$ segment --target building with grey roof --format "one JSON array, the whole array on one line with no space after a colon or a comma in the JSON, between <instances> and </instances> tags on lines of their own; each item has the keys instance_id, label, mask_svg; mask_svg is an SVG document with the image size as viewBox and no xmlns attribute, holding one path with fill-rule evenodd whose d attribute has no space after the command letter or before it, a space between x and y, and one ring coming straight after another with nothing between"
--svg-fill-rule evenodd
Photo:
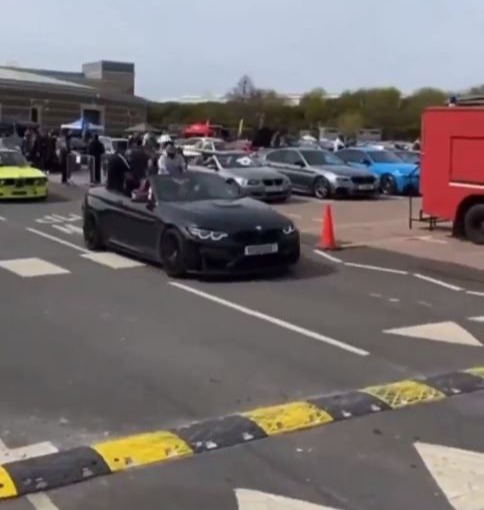
<instances>
[{"instance_id":1,"label":"building with grey roof","mask_svg":"<svg viewBox=\"0 0 484 510\"><path fill-rule=\"evenodd\" d=\"M21 68L9 66L0 67L0 122L21 124L33 122L48 129L58 129L60 125L73 122L83 117L92 123L104 126L107 134L121 133L130 126L147 121L147 111L148 101L135 95L135 66L131 63L105 61L83 64L81 72L70 72Z\"/></svg>"}]
</instances>

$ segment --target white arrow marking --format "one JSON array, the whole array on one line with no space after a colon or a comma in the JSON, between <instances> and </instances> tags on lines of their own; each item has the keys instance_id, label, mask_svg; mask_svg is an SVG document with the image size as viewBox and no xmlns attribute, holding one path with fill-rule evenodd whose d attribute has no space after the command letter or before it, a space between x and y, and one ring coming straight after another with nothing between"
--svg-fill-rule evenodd
<instances>
[{"instance_id":1,"label":"white arrow marking","mask_svg":"<svg viewBox=\"0 0 484 510\"><path fill-rule=\"evenodd\" d=\"M58 450L51 442L44 442L14 449L10 449L0 440L0 465L6 463L18 461L30 458L46 455L57 452ZM59 510L58 508L45 493L37 493L26 496L27 498L36 510Z\"/></svg>"},{"instance_id":2,"label":"white arrow marking","mask_svg":"<svg viewBox=\"0 0 484 510\"><path fill-rule=\"evenodd\" d=\"M236 489L235 491L239 510L339 510L332 507L323 506L298 500L291 499L286 497L274 495L252 490L244 489Z\"/></svg>"},{"instance_id":3,"label":"white arrow marking","mask_svg":"<svg viewBox=\"0 0 484 510\"><path fill-rule=\"evenodd\" d=\"M484 506L484 454L480 453L442 446L423 443L415 443L415 447L430 473L433 477L449 502L455 510L482 510Z\"/></svg>"},{"instance_id":4,"label":"white arrow marking","mask_svg":"<svg viewBox=\"0 0 484 510\"><path fill-rule=\"evenodd\" d=\"M67 234L83 234L83 229L80 227L73 225L67 224L63 224L65 225L52 225L52 228L54 228Z\"/></svg>"},{"instance_id":5,"label":"white arrow marking","mask_svg":"<svg viewBox=\"0 0 484 510\"><path fill-rule=\"evenodd\" d=\"M484 322L484 316L479 316L477 317L472 317L468 319L469 321L480 322Z\"/></svg>"},{"instance_id":6,"label":"white arrow marking","mask_svg":"<svg viewBox=\"0 0 484 510\"><path fill-rule=\"evenodd\" d=\"M482 345L475 337L462 327L454 322L449 321L447 322L435 323L419 325L408 327L392 329L384 331L384 333L396 335L442 342L465 345L472 346L477 346L481 347Z\"/></svg>"}]
</instances>

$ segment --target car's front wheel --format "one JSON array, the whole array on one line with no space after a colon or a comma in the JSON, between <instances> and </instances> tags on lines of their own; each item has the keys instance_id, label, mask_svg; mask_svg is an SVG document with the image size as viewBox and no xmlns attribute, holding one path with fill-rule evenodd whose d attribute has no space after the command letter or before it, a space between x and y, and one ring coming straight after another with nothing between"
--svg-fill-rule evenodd
<instances>
[{"instance_id":1,"label":"car's front wheel","mask_svg":"<svg viewBox=\"0 0 484 510\"><path fill-rule=\"evenodd\" d=\"M83 231L84 241L86 246L89 250L96 251L102 250L105 246L100 224L98 218L94 213L89 211L84 211Z\"/></svg>"},{"instance_id":2,"label":"car's front wheel","mask_svg":"<svg viewBox=\"0 0 484 510\"><path fill-rule=\"evenodd\" d=\"M329 199L331 196L331 187L329 183L324 177L319 177L314 180L313 186L313 194L316 198L321 199Z\"/></svg>"},{"instance_id":3,"label":"car's front wheel","mask_svg":"<svg viewBox=\"0 0 484 510\"><path fill-rule=\"evenodd\" d=\"M170 228L163 235L161 243L161 261L168 276L178 278L182 277L186 275L186 268L184 260L184 240L180 232L174 228Z\"/></svg>"},{"instance_id":4,"label":"car's front wheel","mask_svg":"<svg viewBox=\"0 0 484 510\"><path fill-rule=\"evenodd\" d=\"M398 191L397 186L395 179L392 175L386 174L381 177L380 185L382 194L389 196L396 195Z\"/></svg>"}]
</instances>

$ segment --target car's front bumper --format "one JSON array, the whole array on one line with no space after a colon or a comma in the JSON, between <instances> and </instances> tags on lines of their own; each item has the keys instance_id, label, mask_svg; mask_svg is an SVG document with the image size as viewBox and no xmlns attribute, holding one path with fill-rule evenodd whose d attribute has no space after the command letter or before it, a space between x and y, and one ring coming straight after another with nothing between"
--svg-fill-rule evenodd
<instances>
[{"instance_id":1,"label":"car's front bumper","mask_svg":"<svg viewBox=\"0 0 484 510\"><path fill-rule=\"evenodd\" d=\"M0 200L11 200L34 199L38 199L47 197L48 193L48 185L47 184L43 185L32 185L22 186L8 185L0 186Z\"/></svg>"},{"instance_id":2,"label":"car's front bumper","mask_svg":"<svg viewBox=\"0 0 484 510\"><path fill-rule=\"evenodd\" d=\"M333 194L338 197L369 197L381 194L380 191L379 181L375 180L374 182L355 183L351 181L337 181L332 184L333 190Z\"/></svg>"},{"instance_id":3,"label":"car's front bumper","mask_svg":"<svg viewBox=\"0 0 484 510\"><path fill-rule=\"evenodd\" d=\"M245 195L250 197L256 199L264 201L280 201L287 200L291 195L291 186L248 186L243 188L242 188Z\"/></svg>"},{"instance_id":4,"label":"car's front bumper","mask_svg":"<svg viewBox=\"0 0 484 510\"><path fill-rule=\"evenodd\" d=\"M275 243L260 243L264 244L278 244L278 253L246 256L244 252L246 245L242 243L228 242L223 243L188 240L186 244L185 261L187 272L194 274L208 275L255 274L271 272L294 265L298 262L300 255L300 235L296 232L287 236L281 236Z\"/></svg>"}]
</instances>

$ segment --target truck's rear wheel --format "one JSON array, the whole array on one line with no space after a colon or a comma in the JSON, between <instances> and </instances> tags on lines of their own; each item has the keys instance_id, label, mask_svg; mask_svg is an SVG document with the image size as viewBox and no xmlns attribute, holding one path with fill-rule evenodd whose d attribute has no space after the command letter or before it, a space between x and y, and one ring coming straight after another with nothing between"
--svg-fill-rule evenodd
<instances>
[{"instance_id":1,"label":"truck's rear wheel","mask_svg":"<svg viewBox=\"0 0 484 510\"><path fill-rule=\"evenodd\" d=\"M465 228L465 232L466 238L475 244L479 244L480 245L484 244L484 204L477 204L470 207L468 211L466 212L464 220Z\"/></svg>"}]
</instances>

